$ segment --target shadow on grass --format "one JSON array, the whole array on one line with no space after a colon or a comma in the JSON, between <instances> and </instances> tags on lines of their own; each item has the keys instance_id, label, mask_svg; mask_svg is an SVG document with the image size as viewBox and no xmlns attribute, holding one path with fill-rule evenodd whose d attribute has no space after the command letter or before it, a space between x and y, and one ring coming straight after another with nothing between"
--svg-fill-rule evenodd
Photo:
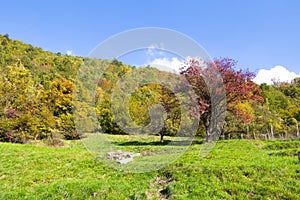
<instances>
[{"instance_id":1,"label":"shadow on grass","mask_svg":"<svg viewBox=\"0 0 300 200\"><path fill-rule=\"evenodd\" d=\"M120 146L164 146L168 145L175 146L185 146L193 144L203 144L203 140L192 140L194 141L187 140L177 141L167 140L162 141L164 142L156 141L148 142L136 141L118 142L111 142L114 144Z\"/></svg>"}]
</instances>

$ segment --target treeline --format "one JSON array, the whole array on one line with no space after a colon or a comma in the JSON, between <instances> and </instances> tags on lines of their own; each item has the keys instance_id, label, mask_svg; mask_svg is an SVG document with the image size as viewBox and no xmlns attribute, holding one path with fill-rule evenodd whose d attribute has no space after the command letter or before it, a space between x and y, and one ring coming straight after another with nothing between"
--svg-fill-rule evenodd
<instances>
[{"instance_id":1,"label":"treeline","mask_svg":"<svg viewBox=\"0 0 300 200\"><path fill-rule=\"evenodd\" d=\"M83 133L79 131L74 122L74 110L79 115L82 123L86 126L84 130L91 132L103 131L110 134L127 134L124 130L117 125L116 120L111 108L112 102L112 96L117 82L128 73L138 71L135 67L125 65L117 60L112 61L96 60L81 57L64 55L60 53L51 53L16 40L10 39L8 35L0 35L0 141L6 141L24 143L30 140L50 139L57 137L68 139L78 139ZM255 137L296 137L298 124L300 120L300 79L296 79L291 83L274 83L271 87L265 84L259 85L264 102L249 100L241 100L236 106L248 115L248 121L231 112L227 110L226 122L222 136L226 138ZM129 101L129 114L137 126L145 126L151 123L151 112L149 115L149 108L156 104L162 104L166 112L163 132L167 135L175 135L181 125L180 120L181 113L179 99L168 89L158 84L144 84L133 92ZM168 77L171 73L163 72L150 68L144 68L142 74L151 76L156 73L160 77ZM200 122L197 135L205 137L205 126ZM96 76L99 69L105 69L102 73L101 79L95 83L91 77ZM86 77L77 77L78 70L85 70ZM95 109L97 119L90 117L86 113L92 113ZM73 104L73 96L81 97ZM117 97L122 103L122 97ZM126 127L126 121L124 121L123 127Z\"/></svg>"},{"instance_id":2,"label":"treeline","mask_svg":"<svg viewBox=\"0 0 300 200\"><path fill-rule=\"evenodd\" d=\"M275 138L280 139L291 139L300 138L299 132L300 108L300 78L296 78L291 83L283 82L274 82L272 86L265 84L261 84L260 87L262 91L262 96L264 99L264 103L259 103L251 101L242 103L239 105L250 114L251 118L246 124L230 113L227 114L225 128L226 130L224 138L242 138L265 139L271 139Z\"/></svg>"}]
</instances>

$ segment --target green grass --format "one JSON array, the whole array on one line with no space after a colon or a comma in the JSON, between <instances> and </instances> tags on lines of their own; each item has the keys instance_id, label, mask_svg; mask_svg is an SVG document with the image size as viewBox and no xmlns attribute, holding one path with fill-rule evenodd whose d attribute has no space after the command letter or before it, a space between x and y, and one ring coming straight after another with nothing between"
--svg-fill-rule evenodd
<instances>
[{"instance_id":1,"label":"green grass","mask_svg":"<svg viewBox=\"0 0 300 200\"><path fill-rule=\"evenodd\" d=\"M196 142L180 158L158 170L142 173L130 173L120 171L105 165L89 153L80 141L70 141L66 147L58 148L43 146L25 145L4 143L0 143L0 199L159 199L163 198L176 199L300 199L300 165L296 154L300 149L300 141L276 141L232 140L230 141L219 141L210 153L204 158L200 156L201 144ZM156 137L143 138L124 136L107 136L117 148L133 152L140 152L157 151L166 147L166 146L156 142L160 139ZM144 156L135 158L135 163ZM172 138L165 137L170 141Z\"/></svg>"}]
</instances>

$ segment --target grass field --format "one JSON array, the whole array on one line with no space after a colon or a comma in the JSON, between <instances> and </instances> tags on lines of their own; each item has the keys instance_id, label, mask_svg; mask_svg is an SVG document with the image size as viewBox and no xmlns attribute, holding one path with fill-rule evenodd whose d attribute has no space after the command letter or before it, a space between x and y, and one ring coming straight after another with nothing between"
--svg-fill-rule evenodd
<instances>
[{"instance_id":1,"label":"grass field","mask_svg":"<svg viewBox=\"0 0 300 200\"><path fill-rule=\"evenodd\" d=\"M91 155L80 141L67 141L65 147L58 148L36 145L27 145L0 143L0 199L300 199L300 165L296 154L300 149L300 141L266 141L244 140L232 140L230 141L219 141L210 153L204 157L198 155L202 144L196 142L178 159L159 170L142 173L131 173L119 171L104 164ZM157 142L159 137L151 137L138 141L127 136L108 136L116 146L123 150L135 152L151 151L151 149L158 149L165 147ZM134 141L124 145L124 141ZM143 155L137 159L143 159Z\"/></svg>"}]
</instances>

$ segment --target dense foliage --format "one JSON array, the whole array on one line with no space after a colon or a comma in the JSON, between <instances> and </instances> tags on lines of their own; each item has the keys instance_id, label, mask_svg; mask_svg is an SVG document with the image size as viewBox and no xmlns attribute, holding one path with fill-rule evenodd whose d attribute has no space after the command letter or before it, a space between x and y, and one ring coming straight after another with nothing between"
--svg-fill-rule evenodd
<instances>
[{"instance_id":1,"label":"dense foliage","mask_svg":"<svg viewBox=\"0 0 300 200\"><path fill-rule=\"evenodd\" d=\"M63 55L59 53L51 53L16 40L10 39L8 35L0 35L0 141L6 141L23 143L29 140L40 139L54 140L55 138L78 139L81 133L77 131L74 122L73 110L81 114L83 124L89 127L88 131L93 132L101 130L110 134L126 134L118 125L111 110L112 96L116 84L126 73L136 71L137 68L125 65L117 60L112 61L96 60L74 56ZM300 119L300 79L296 79L291 83L284 83L276 82L271 86L264 84L257 86L251 80L253 73L234 70L235 61L228 59L214 61L224 76L226 83L227 110L226 121L222 136L234 138L245 137L253 138L266 137L296 137L298 130L298 123ZM137 125L144 126L150 123L149 109L152 105L161 104L167 113L162 134L167 135L175 135L180 127L180 119L181 113L179 101L172 91L165 87L158 84L146 84L135 90L131 97L128 109L130 116ZM95 84L89 77L95 74L95 69L106 66L101 79ZM171 74L165 72L160 72L156 69L145 68L146 74L157 74L161 77L167 77ZM80 82L75 85L76 76L79 69L84 70L87 76L80 78ZM205 136L205 124L202 120L199 125L198 135ZM74 106L73 101L74 94L80 94L81 99ZM92 112L96 110L97 120L85 115ZM235 77L242 77L243 83ZM95 102L95 110L91 103ZM93 96L89 91L94 91ZM204 92L204 87L200 88Z\"/></svg>"},{"instance_id":2,"label":"dense foliage","mask_svg":"<svg viewBox=\"0 0 300 200\"><path fill-rule=\"evenodd\" d=\"M216 128L210 128L212 123L214 123L214 117L217 122L224 120L225 117L221 118L223 114L225 116L226 110L231 113L240 118L242 122L247 122L251 121L251 115L243 110L239 105L248 101L252 101L263 102L263 98L260 96L261 92L260 88L252 80L255 74L248 71L238 70L237 72L234 68L236 64L234 60L226 58L227 59L217 59L213 62L204 62L198 59L191 59L185 62L181 74L185 76L196 92L197 100L199 103L197 115L199 113L201 121L204 125L206 130L206 137L207 141L213 139L214 134L218 136L224 131L223 126L225 125L216 123L212 126L221 126L220 131ZM220 80L218 80L218 75L220 76Z\"/></svg>"},{"instance_id":3,"label":"dense foliage","mask_svg":"<svg viewBox=\"0 0 300 200\"><path fill-rule=\"evenodd\" d=\"M63 56L60 53L54 54L9 38L8 35L0 36L0 70L1 74L0 81L0 141L23 142L29 139L36 139L51 138L55 135L63 135L67 138L77 138L72 120L72 103L73 81L77 70L81 64L82 58L77 57Z\"/></svg>"}]
</instances>

